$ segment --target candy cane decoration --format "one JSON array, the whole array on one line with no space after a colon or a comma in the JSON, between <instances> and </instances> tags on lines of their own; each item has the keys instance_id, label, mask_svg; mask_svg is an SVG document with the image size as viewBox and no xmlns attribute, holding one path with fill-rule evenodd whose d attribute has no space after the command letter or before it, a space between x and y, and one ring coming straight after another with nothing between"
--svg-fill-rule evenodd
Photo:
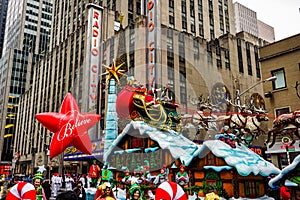
<instances>
[{"instance_id":1,"label":"candy cane decoration","mask_svg":"<svg viewBox=\"0 0 300 200\"><path fill-rule=\"evenodd\" d=\"M36 194L34 186L32 184L25 182L19 182L10 189L6 198L6 199L11 200L19 200L23 199L30 200L36 200Z\"/></svg>"},{"instance_id":2,"label":"candy cane decoration","mask_svg":"<svg viewBox=\"0 0 300 200\"><path fill-rule=\"evenodd\" d=\"M155 200L162 200L160 199L167 200L187 200L187 196L184 192L180 185L176 184L178 183L170 182L163 182L163 183L159 185L157 189L156 188Z\"/></svg>"}]
</instances>

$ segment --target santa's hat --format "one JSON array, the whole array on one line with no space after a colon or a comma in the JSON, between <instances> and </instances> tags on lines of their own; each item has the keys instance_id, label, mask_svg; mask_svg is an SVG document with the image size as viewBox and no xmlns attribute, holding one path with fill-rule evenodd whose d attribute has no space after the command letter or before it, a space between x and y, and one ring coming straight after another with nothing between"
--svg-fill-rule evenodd
<instances>
[{"instance_id":1,"label":"santa's hat","mask_svg":"<svg viewBox=\"0 0 300 200\"><path fill-rule=\"evenodd\" d=\"M19 182L10 189L7 196L6 195L6 199L13 200L19 200L23 199L30 200L36 200L36 194L34 186L32 184L25 182Z\"/></svg>"}]
</instances>

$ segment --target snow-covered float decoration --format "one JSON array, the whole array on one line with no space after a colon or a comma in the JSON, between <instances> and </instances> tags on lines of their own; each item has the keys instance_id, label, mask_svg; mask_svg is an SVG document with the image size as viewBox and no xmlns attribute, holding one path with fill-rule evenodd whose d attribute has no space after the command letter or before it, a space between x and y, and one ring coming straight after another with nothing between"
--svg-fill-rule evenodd
<instances>
[{"instance_id":1,"label":"snow-covered float decoration","mask_svg":"<svg viewBox=\"0 0 300 200\"><path fill-rule=\"evenodd\" d=\"M282 187L288 187L289 189L289 194L291 199L300 199L300 155L298 155L293 161L293 162L282 170L281 173L280 173L269 181L269 185L272 189L276 189Z\"/></svg>"},{"instance_id":2,"label":"snow-covered float decoration","mask_svg":"<svg viewBox=\"0 0 300 200\"><path fill-rule=\"evenodd\" d=\"M133 170L144 160L150 160L150 170L152 175L156 175L164 162L170 169L169 178L170 182L175 180L175 174L179 169L180 164L185 163L190 176L189 188L197 186L200 188L198 195L203 196L210 192L215 192L221 196L232 197L244 197L255 198L263 196L266 192L265 178L273 174L279 174L280 170L244 145L238 145L234 148L219 140L213 140L205 141L202 145L198 145L183 136L172 130L160 130L145 123L140 121L131 121L124 129L107 151L106 160L112 166L121 171L122 165L126 165ZM142 142L138 143L133 143L139 138ZM188 191L189 195L192 192Z\"/></svg>"}]
</instances>

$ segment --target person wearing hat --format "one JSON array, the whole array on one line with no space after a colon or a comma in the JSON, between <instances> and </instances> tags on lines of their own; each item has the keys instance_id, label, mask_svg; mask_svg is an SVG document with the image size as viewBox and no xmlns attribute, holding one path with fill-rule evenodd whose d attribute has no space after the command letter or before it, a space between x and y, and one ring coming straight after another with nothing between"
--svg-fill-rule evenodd
<instances>
[{"instance_id":1,"label":"person wearing hat","mask_svg":"<svg viewBox=\"0 0 300 200\"><path fill-rule=\"evenodd\" d=\"M124 176L121 181L123 183L126 185L129 185L131 182L132 176L130 174L128 167L126 167L124 172Z\"/></svg>"},{"instance_id":2,"label":"person wearing hat","mask_svg":"<svg viewBox=\"0 0 300 200\"><path fill-rule=\"evenodd\" d=\"M180 171L178 173L177 171L176 177L175 179L177 184L179 184L182 188L187 187L187 186L189 182L189 178L188 174L185 170L185 165L181 165L180 167Z\"/></svg>"},{"instance_id":3,"label":"person wearing hat","mask_svg":"<svg viewBox=\"0 0 300 200\"><path fill-rule=\"evenodd\" d=\"M52 188L53 196L56 197L58 192L59 187L58 178L58 173L54 173L51 179L51 184Z\"/></svg>"},{"instance_id":4,"label":"person wearing hat","mask_svg":"<svg viewBox=\"0 0 300 200\"><path fill-rule=\"evenodd\" d=\"M143 173L141 170L142 169L143 171L143 168L139 167L138 166L135 170L134 168L133 176L131 178L131 184L133 185L134 183L141 184L143 181L142 177Z\"/></svg>"},{"instance_id":5,"label":"person wearing hat","mask_svg":"<svg viewBox=\"0 0 300 200\"><path fill-rule=\"evenodd\" d=\"M148 184L152 183L152 178L153 178L150 172L149 162L148 160L144 160L145 165L143 166L144 172L142 178L143 178L143 182L144 184Z\"/></svg>"},{"instance_id":6,"label":"person wearing hat","mask_svg":"<svg viewBox=\"0 0 300 200\"><path fill-rule=\"evenodd\" d=\"M130 196L130 200L141 200L143 195L142 191L140 187L140 185L139 187L136 183L134 184L133 184L129 190L129 192L128 192Z\"/></svg>"},{"instance_id":7,"label":"person wearing hat","mask_svg":"<svg viewBox=\"0 0 300 200\"><path fill-rule=\"evenodd\" d=\"M169 171L165 164L164 163L163 167L162 167L160 172L156 177L153 183L156 185L159 185L164 182L168 181L168 177Z\"/></svg>"},{"instance_id":8,"label":"person wearing hat","mask_svg":"<svg viewBox=\"0 0 300 200\"><path fill-rule=\"evenodd\" d=\"M93 164L90 167L89 172L89 176L91 180L91 187L95 187L97 183L101 170L99 166L98 164L97 166L96 160L93 160Z\"/></svg>"},{"instance_id":9,"label":"person wearing hat","mask_svg":"<svg viewBox=\"0 0 300 200\"><path fill-rule=\"evenodd\" d=\"M72 178L70 174L67 174L67 177L65 179L65 186L67 191L73 190L72 189L72 184L75 183L73 178Z\"/></svg>"},{"instance_id":10,"label":"person wearing hat","mask_svg":"<svg viewBox=\"0 0 300 200\"><path fill-rule=\"evenodd\" d=\"M82 174L80 178L79 177L79 181L81 181L83 185L83 188L86 188L87 187L86 182L87 182L86 179L85 174Z\"/></svg>"},{"instance_id":11,"label":"person wearing hat","mask_svg":"<svg viewBox=\"0 0 300 200\"><path fill-rule=\"evenodd\" d=\"M35 189L36 195L36 199L39 200L47 200L44 190L41 184L43 179L42 174L43 173L39 172L36 174L35 175L33 179L33 184Z\"/></svg>"},{"instance_id":12,"label":"person wearing hat","mask_svg":"<svg viewBox=\"0 0 300 200\"><path fill-rule=\"evenodd\" d=\"M95 197L95 200L116 200L116 199L113 193L111 184L108 182L104 182L103 184L98 187Z\"/></svg>"}]
</instances>

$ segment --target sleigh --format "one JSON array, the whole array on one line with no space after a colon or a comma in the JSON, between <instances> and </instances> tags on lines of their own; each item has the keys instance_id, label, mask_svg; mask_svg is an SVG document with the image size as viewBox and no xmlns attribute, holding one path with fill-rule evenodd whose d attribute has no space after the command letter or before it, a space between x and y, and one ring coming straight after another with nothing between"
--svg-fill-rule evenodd
<instances>
[{"instance_id":1,"label":"sleigh","mask_svg":"<svg viewBox=\"0 0 300 200\"><path fill-rule=\"evenodd\" d=\"M180 118L177 112L178 105L172 102L162 100L158 100L149 95L147 95L146 88L136 88L129 86L125 86L123 90L120 91L117 98L117 112L119 116L125 118L129 116L134 120L142 120L151 125L164 129L170 128L175 130L180 122Z\"/></svg>"}]
</instances>

